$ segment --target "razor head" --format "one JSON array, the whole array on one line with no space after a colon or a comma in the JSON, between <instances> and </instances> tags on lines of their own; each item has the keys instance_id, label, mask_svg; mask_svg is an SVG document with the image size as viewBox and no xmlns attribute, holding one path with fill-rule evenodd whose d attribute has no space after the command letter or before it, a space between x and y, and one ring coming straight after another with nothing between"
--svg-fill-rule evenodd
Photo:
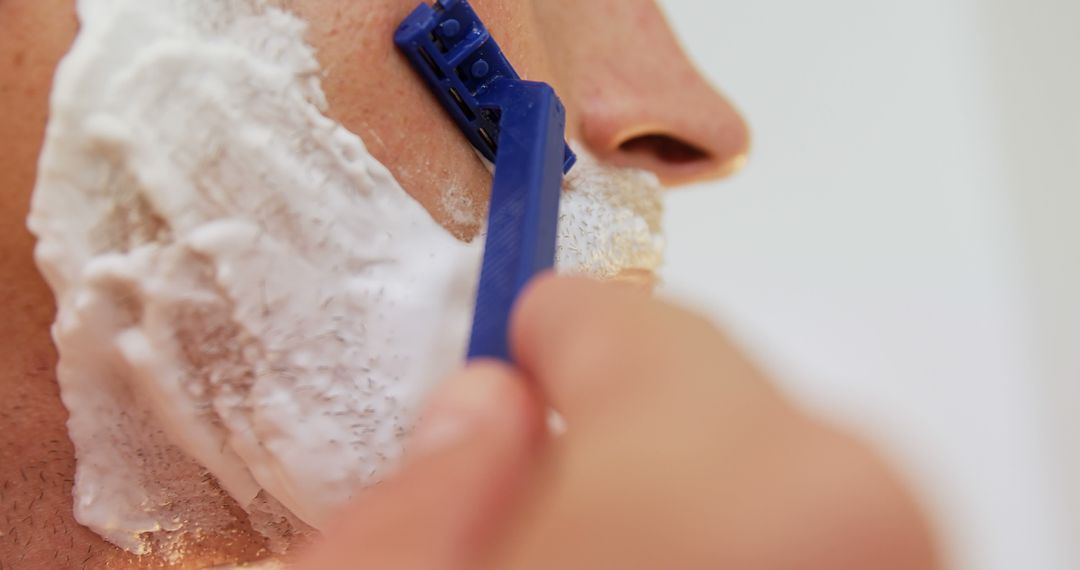
<instances>
[{"instance_id":1,"label":"razor head","mask_svg":"<svg viewBox=\"0 0 1080 570\"><path fill-rule=\"evenodd\" d=\"M497 163L504 109L515 102L500 100L503 90L491 88L500 80L522 81L467 0L437 0L433 5L421 4L404 20L395 34L395 43L478 152L493 164ZM563 172L568 173L576 161L576 156L564 140Z\"/></svg>"}]
</instances>

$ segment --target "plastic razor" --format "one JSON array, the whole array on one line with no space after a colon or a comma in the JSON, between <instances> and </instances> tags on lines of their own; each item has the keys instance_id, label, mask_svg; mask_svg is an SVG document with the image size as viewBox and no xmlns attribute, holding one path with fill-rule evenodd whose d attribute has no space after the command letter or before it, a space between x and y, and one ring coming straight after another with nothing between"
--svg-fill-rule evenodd
<instances>
[{"instance_id":1,"label":"plastic razor","mask_svg":"<svg viewBox=\"0 0 1080 570\"><path fill-rule=\"evenodd\" d=\"M516 299L532 277L554 265L562 177L575 165L576 157L564 139L565 109L550 84L521 80L467 0L437 0L433 5L421 4L403 21L395 35L396 44L475 149L495 166L484 252L468 355L469 359L487 357L511 361L508 338L509 318Z\"/></svg>"}]
</instances>

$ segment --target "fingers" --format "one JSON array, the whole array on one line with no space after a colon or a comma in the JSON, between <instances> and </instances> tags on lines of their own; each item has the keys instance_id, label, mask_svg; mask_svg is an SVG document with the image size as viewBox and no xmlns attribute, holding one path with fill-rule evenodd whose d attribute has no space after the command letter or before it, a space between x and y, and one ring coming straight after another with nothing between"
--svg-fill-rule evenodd
<instances>
[{"instance_id":1,"label":"fingers","mask_svg":"<svg viewBox=\"0 0 1080 570\"><path fill-rule=\"evenodd\" d=\"M716 356L717 348L727 346L721 336L705 321L685 311L651 299L647 294L635 288L579 278L549 276L540 277L524 293L513 318L511 341L516 360L524 373L540 387L550 404L563 413L571 423L585 416L592 417L618 397L622 399L640 389L656 392L658 382L687 378L687 367L700 368L702 361Z\"/></svg>"},{"instance_id":2,"label":"fingers","mask_svg":"<svg viewBox=\"0 0 1080 570\"><path fill-rule=\"evenodd\" d=\"M483 545L494 538L500 520L513 506L519 487L523 485L544 434L542 412L536 398L528 390L527 384L510 368L490 362L477 362L451 379L436 394L408 446L405 464L394 479L367 490L326 533L325 540L309 553L299 568L317 570L353 568L459 570L479 567L478 554L491 550Z\"/></svg>"}]
</instances>

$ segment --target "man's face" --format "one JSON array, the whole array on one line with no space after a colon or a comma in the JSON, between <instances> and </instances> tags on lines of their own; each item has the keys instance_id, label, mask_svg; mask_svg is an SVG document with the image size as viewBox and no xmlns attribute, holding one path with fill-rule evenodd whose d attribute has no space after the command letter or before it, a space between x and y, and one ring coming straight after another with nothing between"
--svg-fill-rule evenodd
<instances>
[{"instance_id":1,"label":"man's face","mask_svg":"<svg viewBox=\"0 0 1080 570\"><path fill-rule=\"evenodd\" d=\"M472 3L523 77L553 84L568 108L567 137L606 165L650 170L669 185L724 175L740 166L747 147L747 130L735 111L699 77L680 51L652 0L477 0ZM460 242L476 237L492 179L471 148L394 48L390 37L399 22L415 7L413 0L372 0L357 2L295 0L279 3L309 24L306 41L315 48L328 105L325 114L362 139L371 155L388 168L397 184L445 228ZM48 354L49 341L41 315L48 314L48 294L30 262L31 241L16 229L22 224L35 174L32 166L44 133L49 83L57 58L68 49L74 33L70 4L65 1L31 3L0 0L0 91L11 104L0 112L0 167L0 187L11 200L5 200L0 241L9 255L15 303L40 308L25 318L19 316L4 329L3 344ZM63 435L64 411L56 397L51 374L56 362L33 362L23 358L29 367L2 378L0 401L15 402L19 417L27 417L25 401L32 402L29 416L42 421L38 429L57 435L47 452L49 472L59 474L57 479L42 476L39 483L19 485L23 506L52 498L55 522L41 524L40 507L36 519L27 515L25 527L15 527L17 543L10 532L0 535L0 560L13 555L29 534L58 527L77 533L70 521L71 449ZM80 327L90 313L78 313L95 304L82 299L71 303L66 325L54 329L71 378L80 379L90 369L104 362L125 361L121 371L109 369L107 375L134 375L133 363L144 365L148 362L131 356L132 334L122 334L127 348L106 354L100 351L80 364L78 353L99 340L122 336L96 322ZM312 274L311 283L282 291L305 321L287 320L285 309L266 310L262 322L277 332L294 327L305 333L319 326L315 317L360 319L329 295L304 306L302 297L317 285L329 287L340 274L336 258L324 256L325 262L311 267L334 272ZM231 532L226 539L204 541L186 547L187 560L194 565L256 558L266 543L235 504L216 505ZM156 316L165 325L130 327L141 333L159 332L169 337L226 335L224 341L210 343L197 351L178 350L197 361L220 357L243 335L221 332L240 321L215 321L208 316L186 329L165 310ZM24 467L35 464L36 449L25 444L32 434L6 429L0 477L5 485L4 502L14 495L6 490L7 481L28 480ZM72 411L70 429L83 463L88 455L85 442L98 436L87 432L102 424L82 420L114 417L98 409L87 417L83 397L71 398L70 381L64 395ZM174 468L175 488L183 489L189 478L199 478L199 463L213 472L212 460L179 445L199 460L193 464L173 447L161 447L151 430L136 455L141 458L146 445L167 459L177 452L177 464L196 465L186 476L183 468ZM353 328L327 329L326 339L303 338L294 344L312 348L293 352L294 360L316 361L302 366L307 371L330 367L317 361L319 351L350 331L366 331L368 323ZM252 191L230 196L232 216L266 223L268 214L254 204ZM287 490L299 479L286 462L284 473L254 475L264 489ZM283 454L281 440L310 453L328 441L305 441L294 434L276 441L255 438L252 448L279 446L275 451ZM213 408L217 415L206 423L209 430L223 423L235 434L251 425L231 426L220 402L192 399L193 408ZM115 422L130 421L127 402L102 397L96 400L121 411L107 427L112 433L141 431ZM123 555L82 533L88 554L102 561L123 559ZM169 143L150 147L150 154L172 157L205 151ZM288 377L286 365L265 360L253 364L252 371ZM187 306L180 302L150 303L142 290L144 321L153 321L153 310ZM225 163L268 164L266 156L225 152ZM61 258L85 246L83 235L69 232L70 241L58 240ZM289 431L304 419L303 414L294 419L275 413L272 432ZM164 400L164 405L150 406L148 414L157 420L181 407L179 400ZM594 183L633 190L633 185L612 184L611 180L628 174L610 169L599 173ZM212 232L200 231L194 239L201 256L216 248ZM62 234L92 214L74 210L75 218L64 219L52 211ZM370 350L366 357L386 357L387 349L378 350L350 337L349 350ZM173 171L174 182L204 181L199 171ZM89 290L96 294L129 285L111 273L106 287ZM189 111L197 99L167 98L174 110ZM203 118L196 112L181 136L204 130ZM109 396L109 388L99 383L85 384L94 397ZM162 272L176 283L202 272ZM131 291L126 289L116 299L106 299L108 307L128 303ZM375 201L391 198L386 184L373 187ZM159 121L151 114L133 124L152 130ZM121 470L130 459L97 465L106 471ZM353 352L328 356L360 366ZM182 212L164 216L167 223L192 220ZM199 314L226 315L208 301ZM144 272L160 269L160 258L137 267ZM92 485L94 480L80 464L80 485ZM364 287L393 288L393 282L375 279ZM368 303L367 309L393 311L393 304ZM248 262L274 257L243 254L235 258ZM268 286L272 296L276 285L291 274L286 270ZM423 232L411 236L419 249L426 246ZM304 401L300 391L287 392L289 402ZM337 410L334 414L368 413L362 408ZM58 548L69 540L42 535L41 541L55 540ZM74 194L57 193L60 202L79 197ZM305 185L299 190L330 191L315 185ZM90 160L108 158L91 148ZM139 107L135 99L119 106L123 109ZM55 172L42 172L42 180L56 179ZM174 248L166 258L180 265ZM295 244L311 234L303 227ZM395 342L415 346L418 342L397 338ZM364 211L359 210L354 225L364 221ZM271 479L286 480L283 487L274 487ZM257 340L267 343L272 335L266 332ZM267 295L267 288L246 289ZM214 287L237 284L220 280ZM52 285L65 280L52 275ZM106 253L131 253L124 248ZM285 342L283 352L296 348ZM163 391L142 398L162 397ZM115 199L106 193L103 204ZM355 369L344 375L355 379ZM224 271L222 264L208 269ZM4 361L16 361L9 352ZM153 243L156 252L164 244ZM69 142L76 137L58 137ZM261 516L275 516L264 510Z\"/></svg>"}]
</instances>

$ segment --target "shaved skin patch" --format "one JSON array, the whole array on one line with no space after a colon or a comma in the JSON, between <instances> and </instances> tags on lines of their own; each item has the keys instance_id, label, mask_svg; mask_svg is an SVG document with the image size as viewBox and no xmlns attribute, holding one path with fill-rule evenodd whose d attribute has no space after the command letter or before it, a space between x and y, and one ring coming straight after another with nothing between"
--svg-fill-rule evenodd
<instances>
[{"instance_id":1,"label":"shaved skin patch","mask_svg":"<svg viewBox=\"0 0 1080 570\"><path fill-rule=\"evenodd\" d=\"M470 244L457 240L431 217L367 151L361 139L327 117L314 50L304 42L304 21L261 0L78 0L81 31L57 72L28 225L38 238L35 259L58 301L52 334L60 356L57 376L76 458L73 511L77 521L135 555L173 549L178 561L191 537L220 535L246 519L276 553L316 531L356 491L381 479L394 467L426 394L463 359L482 252L482 236ZM603 167L585 155L566 183L559 247L560 269L604 277L629 269L656 271L661 259L659 184L649 174ZM464 199L448 188L449 205Z\"/></svg>"}]
</instances>

